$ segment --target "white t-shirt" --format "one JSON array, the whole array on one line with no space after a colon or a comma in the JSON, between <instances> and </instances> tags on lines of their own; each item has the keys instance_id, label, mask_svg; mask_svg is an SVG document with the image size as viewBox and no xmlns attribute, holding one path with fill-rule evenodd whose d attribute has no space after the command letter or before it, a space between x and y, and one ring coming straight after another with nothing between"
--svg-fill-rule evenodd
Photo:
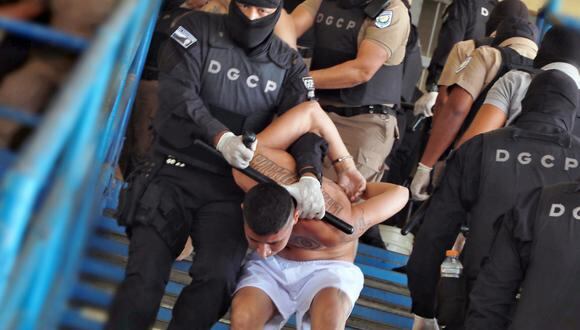
<instances>
[{"instance_id":1,"label":"white t-shirt","mask_svg":"<svg viewBox=\"0 0 580 330\"><path fill-rule=\"evenodd\" d=\"M484 104L489 104L495 106L505 113L507 117L506 126L512 123L515 118L521 113L521 101L525 96L532 79L531 75L527 72L516 70L512 70L500 78L492 87L487 94ZM560 62L554 62L542 67L542 70L558 70L566 74L575 81L580 90L580 75L577 68L571 64Z\"/></svg>"}]
</instances>

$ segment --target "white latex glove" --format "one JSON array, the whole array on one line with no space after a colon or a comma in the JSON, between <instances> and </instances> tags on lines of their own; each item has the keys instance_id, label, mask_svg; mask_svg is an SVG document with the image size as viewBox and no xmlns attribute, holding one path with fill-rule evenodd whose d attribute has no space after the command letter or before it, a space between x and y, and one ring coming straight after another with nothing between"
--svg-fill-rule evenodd
<instances>
[{"instance_id":1,"label":"white latex glove","mask_svg":"<svg viewBox=\"0 0 580 330\"><path fill-rule=\"evenodd\" d=\"M251 148L247 148L242 141L242 136L237 136L231 132L225 132L220 138L216 146L216 149L221 152L224 157L229 164L234 167L242 169L248 167L254 155L257 145L257 139L251 146Z\"/></svg>"},{"instance_id":2,"label":"white latex glove","mask_svg":"<svg viewBox=\"0 0 580 330\"><path fill-rule=\"evenodd\" d=\"M425 92L415 103L413 112L414 116L423 115L426 117L430 117L433 116L432 108L435 105L438 94L438 92Z\"/></svg>"},{"instance_id":3,"label":"white latex glove","mask_svg":"<svg viewBox=\"0 0 580 330\"><path fill-rule=\"evenodd\" d=\"M321 219L325 213L325 205L320 182L316 178L309 176L302 176L299 181L291 185L284 186L291 195L297 202L297 206L300 212L299 218L304 219Z\"/></svg>"},{"instance_id":4,"label":"white latex glove","mask_svg":"<svg viewBox=\"0 0 580 330\"><path fill-rule=\"evenodd\" d=\"M418 166L410 186L410 189L413 200L419 201L423 201L429 198L429 194L426 193L428 187L430 183L430 173L433 169L419 162Z\"/></svg>"},{"instance_id":5,"label":"white latex glove","mask_svg":"<svg viewBox=\"0 0 580 330\"><path fill-rule=\"evenodd\" d=\"M439 330L439 327L436 319L435 318L429 319L424 318L414 314L414 320L412 330Z\"/></svg>"}]
</instances>

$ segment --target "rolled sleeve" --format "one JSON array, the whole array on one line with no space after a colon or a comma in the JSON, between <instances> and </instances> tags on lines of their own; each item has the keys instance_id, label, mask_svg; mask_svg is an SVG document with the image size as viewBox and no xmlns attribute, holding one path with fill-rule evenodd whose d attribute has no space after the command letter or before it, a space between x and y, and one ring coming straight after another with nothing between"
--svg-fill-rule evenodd
<instances>
[{"instance_id":1,"label":"rolled sleeve","mask_svg":"<svg viewBox=\"0 0 580 330\"><path fill-rule=\"evenodd\" d=\"M392 16L390 25L381 29L375 25L373 20L368 19L366 23L366 27L364 31L362 39L372 41L376 43L386 50L389 58L385 64L392 65L398 65L404 60L406 45L410 30L410 24L409 15L406 7L398 0L394 5L387 7L386 10L392 11Z\"/></svg>"},{"instance_id":2,"label":"rolled sleeve","mask_svg":"<svg viewBox=\"0 0 580 330\"><path fill-rule=\"evenodd\" d=\"M493 80L499 70L501 63L501 54L498 50L491 47L484 46L476 49L466 60L457 70L458 77L456 84L464 89L472 96L473 100L476 100L485 87Z\"/></svg>"}]
</instances>

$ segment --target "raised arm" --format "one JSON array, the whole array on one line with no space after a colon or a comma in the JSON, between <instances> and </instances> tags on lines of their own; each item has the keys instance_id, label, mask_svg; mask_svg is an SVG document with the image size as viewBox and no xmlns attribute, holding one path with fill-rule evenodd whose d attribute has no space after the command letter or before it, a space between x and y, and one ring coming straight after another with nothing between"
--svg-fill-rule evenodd
<instances>
[{"instance_id":1,"label":"raised arm","mask_svg":"<svg viewBox=\"0 0 580 330\"><path fill-rule=\"evenodd\" d=\"M309 29L314 25L316 14L321 4L322 0L306 0L294 9L291 14L291 17L294 23L295 31L297 37L301 36Z\"/></svg>"},{"instance_id":2,"label":"raised arm","mask_svg":"<svg viewBox=\"0 0 580 330\"><path fill-rule=\"evenodd\" d=\"M286 150L292 143L305 133L310 132L317 134L327 141L329 145L328 155L332 160L347 155L348 151L335 126L331 120L317 102L312 101L302 103L286 112L271 123L268 127L258 134L258 140L260 145L274 149Z\"/></svg>"},{"instance_id":3,"label":"raised arm","mask_svg":"<svg viewBox=\"0 0 580 330\"><path fill-rule=\"evenodd\" d=\"M407 188L398 185L387 183L368 183L367 188L363 196L365 201L352 207L353 219L350 221L355 229L355 235L348 236L349 240L353 240L359 237L372 226L380 223L388 219L402 209L407 203L409 196L409 192Z\"/></svg>"}]
</instances>

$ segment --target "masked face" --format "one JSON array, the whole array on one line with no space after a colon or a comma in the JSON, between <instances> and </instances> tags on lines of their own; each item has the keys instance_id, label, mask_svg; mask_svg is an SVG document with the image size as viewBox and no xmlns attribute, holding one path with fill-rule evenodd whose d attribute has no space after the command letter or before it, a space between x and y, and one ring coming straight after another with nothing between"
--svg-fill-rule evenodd
<instances>
[{"instance_id":1,"label":"masked face","mask_svg":"<svg viewBox=\"0 0 580 330\"><path fill-rule=\"evenodd\" d=\"M276 8L266 8L256 7L249 9L235 1L231 1L229 11L229 22L230 34L235 42L241 47L247 50L251 50L259 46L267 44L271 39L274 28L281 14L281 4ZM249 16L244 13L245 11Z\"/></svg>"}]
</instances>

